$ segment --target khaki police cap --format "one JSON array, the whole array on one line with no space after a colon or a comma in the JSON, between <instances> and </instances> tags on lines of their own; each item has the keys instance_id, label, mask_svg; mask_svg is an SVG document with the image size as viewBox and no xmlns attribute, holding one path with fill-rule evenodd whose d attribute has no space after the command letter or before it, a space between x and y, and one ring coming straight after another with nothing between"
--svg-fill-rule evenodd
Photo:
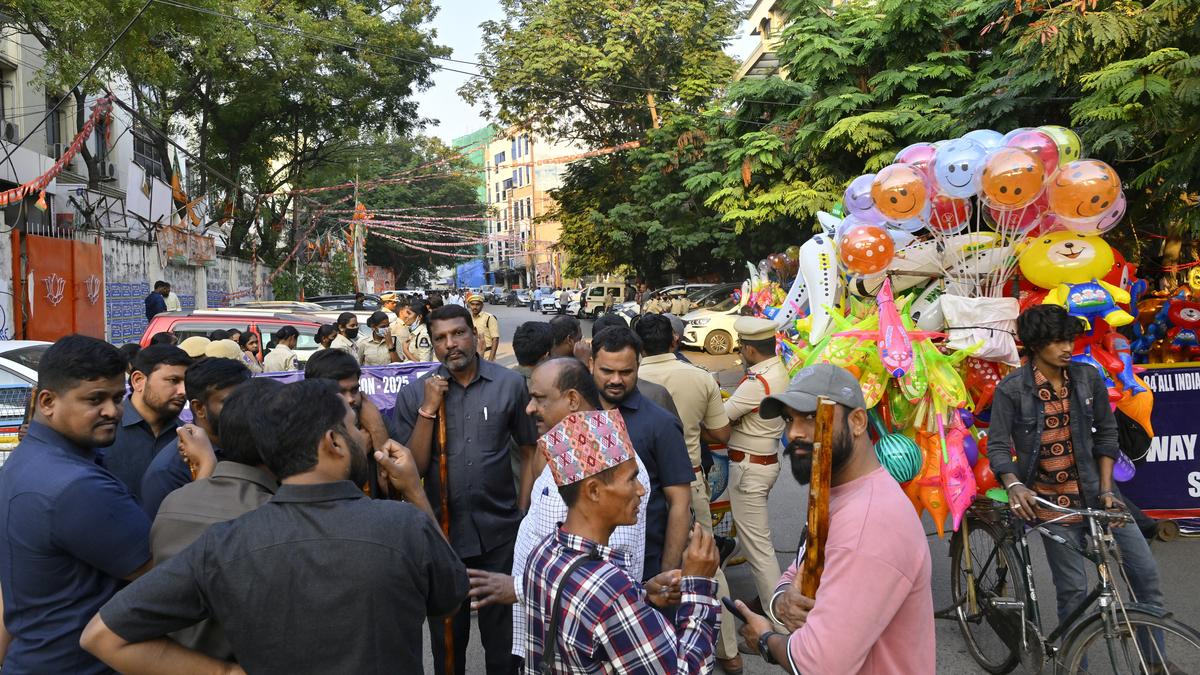
<instances>
[{"instance_id":1,"label":"khaki police cap","mask_svg":"<svg viewBox=\"0 0 1200 675\"><path fill-rule=\"evenodd\" d=\"M777 330L777 323L768 319L753 317L740 317L734 323L733 329L738 333L741 340L751 341L773 339Z\"/></svg>"}]
</instances>

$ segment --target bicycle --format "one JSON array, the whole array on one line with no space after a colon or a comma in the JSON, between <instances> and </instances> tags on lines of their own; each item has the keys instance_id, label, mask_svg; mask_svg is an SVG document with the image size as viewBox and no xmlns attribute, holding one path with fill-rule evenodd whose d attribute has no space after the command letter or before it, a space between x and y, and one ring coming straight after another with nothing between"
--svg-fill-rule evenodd
<instances>
[{"instance_id":1,"label":"bicycle","mask_svg":"<svg viewBox=\"0 0 1200 675\"><path fill-rule=\"evenodd\" d=\"M1153 675L1170 672L1167 665L1182 661L1194 672L1200 672L1200 634L1161 608L1123 600L1115 582L1114 569L1121 574L1119 551L1109 526L1113 521L1133 522L1129 514L1093 509L1069 509L1037 497L1039 503L1063 515L1029 528L1082 554L1096 566L1098 581L1092 590L1051 633L1044 635L1024 522L1015 516L1005 503L979 499L972 507L950 543L952 605L938 615L956 619L973 658L987 673L1009 673L1019 664L1031 673L1039 673L1050 663L1054 673L1100 673ZM1080 549L1044 526L1072 516L1081 516L1087 525L1086 546Z\"/></svg>"}]
</instances>

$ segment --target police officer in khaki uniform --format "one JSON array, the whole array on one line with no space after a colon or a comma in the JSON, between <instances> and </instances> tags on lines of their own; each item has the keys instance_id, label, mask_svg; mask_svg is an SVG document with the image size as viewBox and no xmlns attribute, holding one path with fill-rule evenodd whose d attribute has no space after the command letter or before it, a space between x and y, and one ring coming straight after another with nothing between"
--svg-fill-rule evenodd
<instances>
[{"instance_id":1,"label":"police officer in khaki uniform","mask_svg":"<svg viewBox=\"0 0 1200 675\"><path fill-rule=\"evenodd\" d=\"M719 387L711 374L695 366L679 360L673 355L679 340L668 317L661 314L647 314L638 322L635 331L642 340L644 356L637 371L640 380L655 383L667 389L678 411L694 473L692 485L692 508L697 521L707 532L713 532L708 481L701 465L700 438L713 443L727 443L731 433L730 423L723 408ZM741 672L742 664L738 652L734 618L728 610L724 610L716 647L717 664L726 673ZM723 571L718 567L716 577L720 594L729 595L728 584Z\"/></svg>"},{"instance_id":2,"label":"police officer in khaki uniform","mask_svg":"<svg viewBox=\"0 0 1200 675\"><path fill-rule=\"evenodd\" d=\"M725 411L733 426L728 444L730 504L742 549L751 567L760 599L770 599L780 576L780 567L775 552L768 518L768 497L780 471L779 452L784 425L781 419L764 420L759 413L759 406L766 396L784 391L789 383L788 371L776 353L776 322L753 317L741 317L733 324L741 345L741 357L746 366L746 376L724 404Z\"/></svg>"},{"instance_id":3,"label":"police officer in khaki uniform","mask_svg":"<svg viewBox=\"0 0 1200 675\"><path fill-rule=\"evenodd\" d=\"M483 296L479 294L470 294L467 299L467 305L472 315L477 336L478 352L481 357L488 360L495 360L498 349L500 334L497 320L495 316L483 310L484 302Z\"/></svg>"}]
</instances>

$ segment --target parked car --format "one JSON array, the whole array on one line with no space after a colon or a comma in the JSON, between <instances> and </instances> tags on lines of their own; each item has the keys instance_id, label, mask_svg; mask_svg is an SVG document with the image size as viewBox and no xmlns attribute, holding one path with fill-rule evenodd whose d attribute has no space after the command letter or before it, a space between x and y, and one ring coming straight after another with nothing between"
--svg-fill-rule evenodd
<instances>
[{"instance_id":1,"label":"parked car","mask_svg":"<svg viewBox=\"0 0 1200 675\"><path fill-rule=\"evenodd\" d=\"M502 305L507 304L508 289L501 286L494 286L491 291L485 294L485 299L489 304L496 305Z\"/></svg>"},{"instance_id":2,"label":"parked car","mask_svg":"<svg viewBox=\"0 0 1200 675\"><path fill-rule=\"evenodd\" d=\"M575 313L578 318L595 318L603 312L605 295L613 297L612 304L613 308L626 302L633 301L637 291L631 285L619 283L602 283L590 285L582 291L580 301Z\"/></svg>"},{"instance_id":3,"label":"parked car","mask_svg":"<svg viewBox=\"0 0 1200 675\"><path fill-rule=\"evenodd\" d=\"M32 393L37 383L37 367L42 356L52 343L27 340L0 340L0 465L5 461L18 442L18 432L23 423Z\"/></svg>"},{"instance_id":4,"label":"parked car","mask_svg":"<svg viewBox=\"0 0 1200 675\"><path fill-rule=\"evenodd\" d=\"M264 310L276 312L319 312L327 309L321 305L312 302L294 301L261 301L256 300L237 303L227 308L216 308L218 309L234 311L253 310Z\"/></svg>"},{"instance_id":5,"label":"parked car","mask_svg":"<svg viewBox=\"0 0 1200 675\"><path fill-rule=\"evenodd\" d=\"M153 335L167 331L174 333L180 341L193 336L207 337L212 330L235 328L244 331L249 330L260 337L260 349L270 341L274 332L286 325L294 326L300 333L296 350L297 357L303 365L317 348L315 336L318 327L328 321L316 314L299 314L249 310L238 312L227 310L200 310L160 313L151 320L139 343L144 347L148 346Z\"/></svg>"},{"instance_id":6,"label":"parked car","mask_svg":"<svg viewBox=\"0 0 1200 675\"><path fill-rule=\"evenodd\" d=\"M741 299L735 299L731 293L737 288L737 284L724 284L699 298L706 304L682 317L685 322L685 333L682 342L684 346L701 348L709 354L718 355L728 354L738 346L737 333L733 329L733 324L740 315L740 310L743 304ZM714 302L709 301L722 296L724 298Z\"/></svg>"},{"instance_id":7,"label":"parked car","mask_svg":"<svg viewBox=\"0 0 1200 675\"><path fill-rule=\"evenodd\" d=\"M553 291L543 294L539 309L542 314L557 314L559 311L559 300L562 294L568 294L569 298L569 291L565 290Z\"/></svg>"},{"instance_id":8,"label":"parked car","mask_svg":"<svg viewBox=\"0 0 1200 675\"><path fill-rule=\"evenodd\" d=\"M510 300L508 303L511 306L517 306L528 307L532 299L532 293L527 289L515 289L512 295L509 296Z\"/></svg>"},{"instance_id":9,"label":"parked car","mask_svg":"<svg viewBox=\"0 0 1200 675\"><path fill-rule=\"evenodd\" d=\"M318 296L307 299L309 303L316 304L327 310L352 311L361 311L372 312L383 309L378 295L370 294L365 294L362 309L356 310L355 306L355 295L351 294Z\"/></svg>"}]
</instances>

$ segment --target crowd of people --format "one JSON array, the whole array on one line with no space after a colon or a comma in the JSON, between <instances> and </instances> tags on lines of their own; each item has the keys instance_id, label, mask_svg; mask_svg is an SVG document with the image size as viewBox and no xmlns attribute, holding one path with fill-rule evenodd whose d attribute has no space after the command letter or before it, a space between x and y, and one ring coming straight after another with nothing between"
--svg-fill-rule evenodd
<instances>
[{"instance_id":1,"label":"crowd of people","mask_svg":"<svg viewBox=\"0 0 1200 675\"><path fill-rule=\"evenodd\" d=\"M631 328L616 315L598 318L587 341L580 321L569 315L522 323L513 334L516 368L496 364L500 328L477 295L433 308L384 296L386 311L373 314L361 339L353 312L317 334L323 348L306 360L303 380L285 385L253 374L298 367L295 329L277 331L261 364L254 332L155 340L140 351L77 335L58 340L42 357L28 430L0 474L3 666L13 672L100 673L251 673L419 672L426 630L437 673L464 674L474 614L485 657L477 673L741 673L744 653L793 673L933 673L936 662L930 552L923 527L905 495L876 459L864 397L855 376L828 363L807 367L790 379L774 348L775 323L750 316L736 321L746 375L730 396L680 352L681 320L648 312ZM1057 307L1042 306L1022 317L1019 326L1030 361L998 387L988 457L1022 517L1037 518L1033 493L1121 508L1111 477L1116 435L1098 378L1066 360L1074 330ZM781 571L770 531L767 500L785 461L800 485L811 481L815 417L819 397L835 402L829 536L819 598L802 595L804 549ZM722 567L728 553L712 530L705 456L711 443L728 447L730 504L758 597L722 606L730 591ZM387 416L359 388L363 365L434 360L436 368L400 390ZM1118 534L1140 600L1162 605L1157 570L1144 541ZM1062 615L1082 592L1081 566L1047 543ZM1071 480L1061 480L1063 427L1019 428L1011 418L1038 401L1037 419L1063 421ZM1084 405L1093 429L1055 417ZM1078 523L1067 523L1062 536L1082 537Z\"/></svg>"}]
</instances>

